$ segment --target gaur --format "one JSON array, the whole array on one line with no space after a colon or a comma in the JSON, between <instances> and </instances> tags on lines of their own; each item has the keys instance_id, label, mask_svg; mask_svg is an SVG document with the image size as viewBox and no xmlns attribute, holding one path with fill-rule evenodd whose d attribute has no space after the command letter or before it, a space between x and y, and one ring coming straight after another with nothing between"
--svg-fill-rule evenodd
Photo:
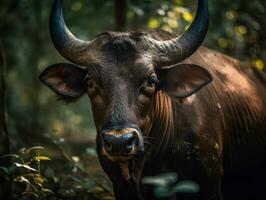
<instances>
[{"instance_id":1,"label":"gaur","mask_svg":"<svg viewBox=\"0 0 266 200\"><path fill-rule=\"evenodd\" d=\"M264 73L242 62L207 48L201 46L208 30L209 18L207 0L199 0L197 13L191 25L180 37L164 31L104 32L100 34L92 41L83 41L76 38L68 29L65 24L62 13L62 0L55 0L50 14L50 32L51 38L58 52L71 63L61 63L50 66L41 73L40 80L62 98L72 102L87 93L91 102L94 120L97 131L97 148L98 158L103 169L112 181L115 197L122 200L153 199L153 194L144 192L140 183L142 176L152 176L165 172L176 172L181 180L192 180L198 183L200 187L200 192L194 196L177 198L206 200L219 199L263 199L263 192L266 188L266 150L265 145L266 133L266 78Z\"/></svg>"}]
</instances>

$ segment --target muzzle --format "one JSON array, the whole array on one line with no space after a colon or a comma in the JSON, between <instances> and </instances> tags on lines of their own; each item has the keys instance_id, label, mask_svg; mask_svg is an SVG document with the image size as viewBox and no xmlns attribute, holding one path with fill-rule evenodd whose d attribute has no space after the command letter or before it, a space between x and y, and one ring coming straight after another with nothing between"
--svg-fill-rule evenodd
<instances>
[{"instance_id":1,"label":"muzzle","mask_svg":"<svg viewBox=\"0 0 266 200\"><path fill-rule=\"evenodd\" d=\"M119 157L123 157L124 159L128 159L138 154L138 152L142 152L144 147L143 146L143 138L138 128L130 127L126 127L114 126L112 127L104 128L101 132L102 146L102 150L103 154L108 156L109 158L112 157L112 160Z\"/></svg>"}]
</instances>

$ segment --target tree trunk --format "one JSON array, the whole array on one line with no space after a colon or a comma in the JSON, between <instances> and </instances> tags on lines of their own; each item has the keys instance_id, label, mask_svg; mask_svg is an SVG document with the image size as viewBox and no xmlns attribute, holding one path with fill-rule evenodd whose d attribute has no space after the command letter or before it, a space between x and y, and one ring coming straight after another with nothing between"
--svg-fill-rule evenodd
<instances>
[{"instance_id":1,"label":"tree trunk","mask_svg":"<svg viewBox=\"0 0 266 200\"><path fill-rule=\"evenodd\" d=\"M38 70L38 61L41 56L43 50L40 48L39 44L41 44L41 34L43 34L38 31L41 30L42 21L41 20L41 16L42 2L33 1L32 5L33 10L34 22L33 26L34 28L34 36L28 41L33 43L32 46L32 53L29 57L29 60L34 64L31 68L32 88L30 97L32 106L32 122L31 126L32 134L40 135L39 134L39 104L39 89Z\"/></svg>"},{"instance_id":2,"label":"tree trunk","mask_svg":"<svg viewBox=\"0 0 266 200\"><path fill-rule=\"evenodd\" d=\"M127 22L127 0L115 0L114 3L115 21L115 27L116 31L124 31L126 30Z\"/></svg>"},{"instance_id":3,"label":"tree trunk","mask_svg":"<svg viewBox=\"0 0 266 200\"><path fill-rule=\"evenodd\" d=\"M6 100L6 92L5 71L6 64L5 60L5 56L3 48L0 42L0 157L5 154L9 154L10 151L9 140L8 132L7 127L7 119ZM0 175L0 199L10 199L11 195L11 185L10 181L5 178L6 177ZM0 166L9 167L10 165L10 160L7 158L3 159L0 159Z\"/></svg>"},{"instance_id":4,"label":"tree trunk","mask_svg":"<svg viewBox=\"0 0 266 200\"><path fill-rule=\"evenodd\" d=\"M262 54L262 58L264 61L266 65L266 49L265 51L266 43L266 26L265 11L260 17L261 28L260 29L259 34L259 38L261 42L261 47L263 52ZM266 8L266 4L265 0L262 0L261 2L264 8L265 10ZM265 65L263 70L266 72L266 67Z\"/></svg>"}]
</instances>

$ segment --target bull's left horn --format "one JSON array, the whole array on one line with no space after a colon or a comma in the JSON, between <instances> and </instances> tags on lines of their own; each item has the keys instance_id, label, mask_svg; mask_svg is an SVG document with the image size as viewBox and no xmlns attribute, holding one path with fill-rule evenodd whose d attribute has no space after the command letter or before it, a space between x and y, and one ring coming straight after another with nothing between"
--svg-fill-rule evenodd
<instances>
[{"instance_id":1,"label":"bull's left horn","mask_svg":"<svg viewBox=\"0 0 266 200\"><path fill-rule=\"evenodd\" d=\"M159 63L162 65L169 65L180 62L185 59L191 55L199 48L205 37L207 33L209 23L208 0L198 0L198 7L196 17L191 25L185 33L179 37L168 40L163 41L159 41L148 37L149 44L152 48L153 60L155 63Z\"/></svg>"},{"instance_id":2,"label":"bull's left horn","mask_svg":"<svg viewBox=\"0 0 266 200\"><path fill-rule=\"evenodd\" d=\"M91 42L87 41L83 41L76 38L69 30L66 26L64 20L62 12L62 0L55 0L51 11L50 18L50 35L53 42L56 48L61 55L70 61L76 64L83 65L87 64L86 63L86 57L84 54L89 48L89 46Z\"/></svg>"}]
</instances>

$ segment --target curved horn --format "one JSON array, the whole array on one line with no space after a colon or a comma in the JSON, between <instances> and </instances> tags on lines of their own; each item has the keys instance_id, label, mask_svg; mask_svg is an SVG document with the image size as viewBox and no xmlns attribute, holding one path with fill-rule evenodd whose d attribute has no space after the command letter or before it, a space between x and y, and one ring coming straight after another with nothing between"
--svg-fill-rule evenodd
<instances>
[{"instance_id":1,"label":"curved horn","mask_svg":"<svg viewBox=\"0 0 266 200\"><path fill-rule=\"evenodd\" d=\"M168 40L163 41L159 41L154 39L149 38L148 40L150 41L156 52L153 59L157 63L164 65L170 65L181 61L185 59L191 55L199 48L205 37L207 33L209 23L208 0L198 0L198 7L196 16L192 24L184 34L179 37Z\"/></svg>"},{"instance_id":2,"label":"curved horn","mask_svg":"<svg viewBox=\"0 0 266 200\"><path fill-rule=\"evenodd\" d=\"M68 60L76 64L84 65L85 63L85 59L84 54L85 50L88 50L88 45L89 47L90 42L80 40L75 37L69 30L66 26L64 20L62 12L62 0L55 0L51 11L49 28L50 26L50 35L54 45L60 54Z\"/></svg>"}]
</instances>

